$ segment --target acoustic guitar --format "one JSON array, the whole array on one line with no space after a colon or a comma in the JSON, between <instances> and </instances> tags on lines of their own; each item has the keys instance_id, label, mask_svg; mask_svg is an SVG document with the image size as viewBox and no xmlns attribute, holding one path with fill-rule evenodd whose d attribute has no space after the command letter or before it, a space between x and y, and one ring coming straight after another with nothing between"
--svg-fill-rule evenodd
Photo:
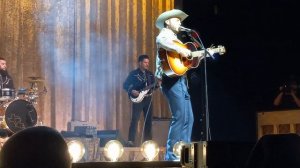
<instances>
[{"instance_id":1,"label":"acoustic guitar","mask_svg":"<svg viewBox=\"0 0 300 168\"><path fill-rule=\"evenodd\" d=\"M170 77L179 76L181 76L185 74L187 70L198 67L201 61L204 57L204 56L209 57L210 55L206 52L213 53L218 53L221 55L225 53L225 48L224 46L212 47L208 48L205 50L197 50L197 48L194 44L194 43L190 42L183 44L176 41L174 41L177 46L188 49L192 51L190 56L188 57L182 57L179 53L171 51L168 51L164 49L160 49L159 52L159 57L161 61L162 68L165 74Z\"/></svg>"}]
</instances>

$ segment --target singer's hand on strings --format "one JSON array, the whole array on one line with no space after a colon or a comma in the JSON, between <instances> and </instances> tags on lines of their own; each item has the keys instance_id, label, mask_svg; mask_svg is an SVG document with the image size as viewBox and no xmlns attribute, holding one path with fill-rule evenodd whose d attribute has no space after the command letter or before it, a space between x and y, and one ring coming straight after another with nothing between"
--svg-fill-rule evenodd
<instances>
[{"instance_id":1,"label":"singer's hand on strings","mask_svg":"<svg viewBox=\"0 0 300 168\"><path fill-rule=\"evenodd\" d=\"M183 48L179 50L181 51L177 52L183 57L189 57L191 55L191 51L189 49Z\"/></svg>"}]
</instances>

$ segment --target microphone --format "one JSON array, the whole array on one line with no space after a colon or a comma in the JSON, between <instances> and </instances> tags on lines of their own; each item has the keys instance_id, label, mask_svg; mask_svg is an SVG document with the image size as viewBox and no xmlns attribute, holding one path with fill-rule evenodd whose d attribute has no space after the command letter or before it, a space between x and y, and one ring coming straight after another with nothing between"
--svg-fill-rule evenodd
<instances>
[{"instance_id":1,"label":"microphone","mask_svg":"<svg viewBox=\"0 0 300 168\"><path fill-rule=\"evenodd\" d=\"M179 27L179 31L181 31L192 32L194 30L187 28L186 28L182 26Z\"/></svg>"}]
</instances>

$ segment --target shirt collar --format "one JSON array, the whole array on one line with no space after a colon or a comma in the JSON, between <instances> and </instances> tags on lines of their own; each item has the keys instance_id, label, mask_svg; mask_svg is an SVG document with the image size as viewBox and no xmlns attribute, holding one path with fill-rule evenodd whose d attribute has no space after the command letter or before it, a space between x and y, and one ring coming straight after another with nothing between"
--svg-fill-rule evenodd
<instances>
[{"instance_id":1,"label":"shirt collar","mask_svg":"<svg viewBox=\"0 0 300 168\"><path fill-rule=\"evenodd\" d=\"M167 28L164 28L160 31L164 31L164 32L172 35L177 36L172 30Z\"/></svg>"}]
</instances>

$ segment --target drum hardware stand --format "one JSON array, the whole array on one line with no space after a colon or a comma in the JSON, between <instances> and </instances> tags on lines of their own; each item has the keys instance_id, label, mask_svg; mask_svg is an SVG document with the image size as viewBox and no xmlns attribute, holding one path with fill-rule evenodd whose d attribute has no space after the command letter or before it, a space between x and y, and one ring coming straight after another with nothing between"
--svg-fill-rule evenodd
<instances>
[{"instance_id":1,"label":"drum hardware stand","mask_svg":"<svg viewBox=\"0 0 300 168\"><path fill-rule=\"evenodd\" d=\"M28 95L28 98L30 102L34 105L37 105L37 99L41 93L46 93L47 91L44 85L44 89L43 92L39 93L38 90L39 92L38 86L38 82L43 82L44 80L40 77L27 77L31 80L29 80L30 88Z\"/></svg>"},{"instance_id":2,"label":"drum hardware stand","mask_svg":"<svg viewBox=\"0 0 300 168\"><path fill-rule=\"evenodd\" d=\"M32 83L32 85L29 91L28 98L30 102L34 105L37 105L37 98L39 97L38 94L38 90L36 86L34 86L38 84L36 83Z\"/></svg>"},{"instance_id":3,"label":"drum hardware stand","mask_svg":"<svg viewBox=\"0 0 300 168\"><path fill-rule=\"evenodd\" d=\"M44 87L43 91L39 92L38 83L39 82L45 82L43 81L45 80L40 77L27 77L31 80L29 80L30 87L28 95L28 101L34 106L36 106L38 104L37 100L41 94L43 94L47 93L47 90L45 86ZM43 123L39 116L37 116L37 125L42 126L43 124Z\"/></svg>"}]
</instances>

